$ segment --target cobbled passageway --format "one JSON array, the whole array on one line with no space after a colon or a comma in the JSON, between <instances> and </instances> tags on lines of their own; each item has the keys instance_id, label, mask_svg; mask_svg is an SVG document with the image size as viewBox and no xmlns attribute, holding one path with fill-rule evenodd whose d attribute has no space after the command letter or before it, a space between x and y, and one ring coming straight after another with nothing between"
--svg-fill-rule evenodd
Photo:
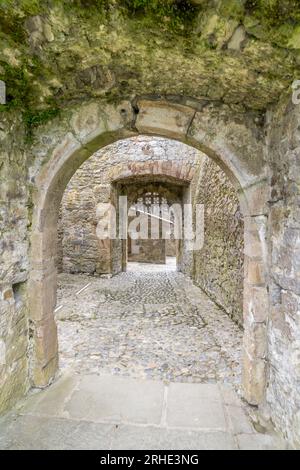
<instances>
[{"instance_id":1,"label":"cobbled passageway","mask_svg":"<svg viewBox=\"0 0 300 470\"><path fill-rule=\"evenodd\" d=\"M58 325L60 350L60 368L65 369L72 369L80 373L110 374L175 382L221 382L230 383L238 388L240 382L242 333L236 324L197 287L181 273L176 272L171 259L167 265L153 265L137 263L129 263L128 270L112 278L94 277L83 275L60 274L56 317Z\"/></svg>"}]
</instances>

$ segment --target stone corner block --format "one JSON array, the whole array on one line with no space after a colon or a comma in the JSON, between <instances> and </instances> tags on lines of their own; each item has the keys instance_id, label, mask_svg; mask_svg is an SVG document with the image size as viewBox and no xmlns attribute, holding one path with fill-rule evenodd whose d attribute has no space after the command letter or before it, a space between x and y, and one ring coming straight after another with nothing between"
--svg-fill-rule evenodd
<instances>
[{"instance_id":1,"label":"stone corner block","mask_svg":"<svg viewBox=\"0 0 300 470\"><path fill-rule=\"evenodd\" d=\"M44 388L48 386L53 380L55 377L58 370L58 355L55 356L55 357L51 359L49 363L45 366L41 366L39 363L35 364L35 365L32 372L32 378L33 386L37 388Z\"/></svg>"},{"instance_id":2,"label":"stone corner block","mask_svg":"<svg viewBox=\"0 0 300 470\"><path fill-rule=\"evenodd\" d=\"M269 187L265 181L260 181L247 188L242 189L240 195L241 208L244 216L260 216L267 215L269 211L268 203L269 197Z\"/></svg>"},{"instance_id":3,"label":"stone corner block","mask_svg":"<svg viewBox=\"0 0 300 470\"><path fill-rule=\"evenodd\" d=\"M263 401L265 396L266 370L267 369L265 359L257 359L249 357L245 352L243 360L242 394L244 399L251 405L256 406L260 405Z\"/></svg>"}]
</instances>

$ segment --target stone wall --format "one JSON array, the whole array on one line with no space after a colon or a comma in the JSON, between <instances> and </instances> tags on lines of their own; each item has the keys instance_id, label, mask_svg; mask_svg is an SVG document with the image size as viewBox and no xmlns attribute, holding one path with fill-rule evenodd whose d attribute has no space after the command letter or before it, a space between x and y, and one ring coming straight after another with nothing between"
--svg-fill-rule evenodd
<instances>
[{"instance_id":1,"label":"stone wall","mask_svg":"<svg viewBox=\"0 0 300 470\"><path fill-rule=\"evenodd\" d=\"M176 257L177 255L177 241L172 239L168 240L166 240L166 256L169 257Z\"/></svg>"},{"instance_id":2,"label":"stone wall","mask_svg":"<svg viewBox=\"0 0 300 470\"><path fill-rule=\"evenodd\" d=\"M137 262L157 264L166 264L166 241L161 239L153 240L150 239L146 240L140 239L142 240L137 240L131 241L131 248L128 252L128 261Z\"/></svg>"},{"instance_id":3,"label":"stone wall","mask_svg":"<svg viewBox=\"0 0 300 470\"><path fill-rule=\"evenodd\" d=\"M20 143L24 137L24 130L17 116L0 119L0 255L1 259L0 268L0 412L13 405L18 398L22 397L29 387L28 372L28 322L26 300L26 281L28 277L29 264L28 259L28 208L27 163L24 148Z\"/></svg>"},{"instance_id":4,"label":"stone wall","mask_svg":"<svg viewBox=\"0 0 300 470\"><path fill-rule=\"evenodd\" d=\"M274 423L295 446L300 446L300 295L300 131L300 107L284 101L279 107L269 114L269 153L270 165L272 169L270 177L271 192L270 197L269 239L270 275L270 315L268 326L269 378L267 392L268 413Z\"/></svg>"},{"instance_id":5,"label":"stone wall","mask_svg":"<svg viewBox=\"0 0 300 470\"><path fill-rule=\"evenodd\" d=\"M244 258L243 254L244 242L243 222L236 191L224 173L207 156L202 162L194 202L200 204L204 204L205 215L204 226L204 244L202 249L194 252L194 269L193 276L196 284L200 286L211 298L224 308L227 313L241 326L243 322L243 263Z\"/></svg>"},{"instance_id":6,"label":"stone wall","mask_svg":"<svg viewBox=\"0 0 300 470\"><path fill-rule=\"evenodd\" d=\"M62 255L58 262L62 271L66 272L75 273L81 272L93 274L94 273L111 273L110 257L111 255L110 248L110 244L108 240L101 240L97 237L96 230L98 221L97 214L97 205L102 202L109 202L110 198L110 187L104 184L101 176L101 172L91 164L84 168L79 169L75 179L72 179L64 195L63 202L61 209L60 222L58 230L59 239L58 240L58 254Z\"/></svg>"},{"instance_id":7,"label":"stone wall","mask_svg":"<svg viewBox=\"0 0 300 470\"><path fill-rule=\"evenodd\" d=\"M128 243L131 247L129 245L128 254L128 261L143 262L165 264L167 257L172 257L176 258L177 254L176 240L138 240L130 241L128 238ZM135 248L132 251L132 245Z\"/></svg>"}]
</instances>

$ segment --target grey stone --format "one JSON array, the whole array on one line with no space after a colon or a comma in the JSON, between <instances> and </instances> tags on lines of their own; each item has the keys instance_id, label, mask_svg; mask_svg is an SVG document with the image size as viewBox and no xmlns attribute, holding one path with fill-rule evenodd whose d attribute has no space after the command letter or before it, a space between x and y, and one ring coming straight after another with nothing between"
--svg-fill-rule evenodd
<instances>
[{"instance_id":1,"label":"grey stone","mask_svg":"<svg viewBox=\"0 0 300 470\"><path fill-rule=\"evenodd\" d=\"M147 381L141 381L137 388L135 380L128 378L104 376L83 376L78 389L79 390L75 391L65 408L71 418L85 420L98 421L127 422L151 424L159 424L161 419L164 388L163 383Z\"/></svg>"},{"instance_id":2,"label":"grey stone","mask_svg":"<svg viewBox=\"0 0 300 470\"><path fill-rule=\"evenodd\" d=\"M149 450L231 450L236 448L234 440L230 434L217 432L213 433L204 433L186 430L163 429L151 427L141 428L122 425L115 432L112 442L112 449Z\"/></svg>"},{"instance_id":3,"label":"grey stone","mask_svg":"<svg viewBox=\"0 0 300 470\"><path fill-rule=\"evenodd\" d=\"M38 414L48 416L62 416L66 400L70 397L77 385L80 379L78 375L75 374L65 373L62 377L47 390L37 391L28 397L25 403L19 407L20 413Z\"/></svg>"},{"instance_id":4,"label":"grey stone","mask_svg":"<svg viewBox=\"0 0 300 470\"><path fill-rule=\"evenodd\" d=\"M70 420L54 418L49 418L27 415L29 416L21 416L15 421L14 426L11 426L9 432L10 440L7 449L24 450L93 450L109 449L114 429L113 424L106 424L96 425L93 423L82 423Z\"/></svg>"},{"instance_id":5,"label":"grey stone","mask_svg":"<svg viewBox=\"0 0 300 470\"><path fill-rule=\"evenodd\" d=\"M167 402L167 425L177 427L186 427L210 430L226 430L226 422L220 392L217 385L195 384L177 384L170 384Z\"/></svg>"},{"instance_id":6,"label":"grey stone","mask_svg":"<svg viewBox=\"0 0 300 470\"><path fill-rule=\"evenodd\" d=\"M226 405L225 410L226 408L227 415L230 421L232 428L234 434L244 434L248 433L250 434L254 432L254 428L251 424L249 417L245 414L245 412L241 406Z\"/></svg>"},{"instance_id":7,"label":"grey stone","mask_svg":"<svg viewBox=\"0 0 300 470\"><path fill-rule=\"evenodd\" d=\"M237 436L238 445L240 450L286 450L286 444L278 438L269 435L257 434L242 434Z\"/></svg>"},{"instance_id":8,"label":"grey stone","mask_svg":"<svg viewBox=\"0 0 300 470\"><path fill-rule=\"evenodd\" d=\"M74 377L70 375L53 384L49 389L28 397L24 405L0 419L0 449L65 449L126 450L130 449L169 450L218 450L237 449L236 432L231 423L226 423L220 412L226 406L217 385L209 384L173 384L169 387L160 382L146 381L109 376L88 376ZM271 435L251 434L237 434L240 448L268 448L279 447L283 444ZM240 418L243 411L241 407L238 411L235 416ZM58 408L55 407L55 397L57 397ZM58 411L63 417L58 418ZM244 414L242 421L246 419Z\"/></svg>"}]
</instances>

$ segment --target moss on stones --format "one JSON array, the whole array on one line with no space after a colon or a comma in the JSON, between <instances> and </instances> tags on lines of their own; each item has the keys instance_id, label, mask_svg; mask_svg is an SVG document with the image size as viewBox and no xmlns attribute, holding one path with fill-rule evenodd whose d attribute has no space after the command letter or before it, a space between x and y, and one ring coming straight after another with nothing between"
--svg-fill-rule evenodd
<instances>
[{"instance_id":1,"label":"moss on stones","mask_svg":"<svg viewBox=\"0 0 300 470\"><path fill-rule=\"evenodd\" d=\"M281 47L288 47L294 49L299 49L300 47L298 39L297 39L300 22L300 4L298 0L247 0L245 4L245 8L247 15L245 19L247 26L247 31L257 37L274 43Z\"/></svg>"},{"instance_id":2,"label":"moss on stones","mask_svg":"<svg viewBox=\"0 0 300 470\"><path fill-rule=\"evenodd\" d=\"M26 128L26 138L27 142L31 142L33 135L33 130L40 125L44 124L58 115L60 111L58 108L50 108L39 111L35 110L26 110L23 114L23 118Z\"/></svg>"},{"instance_id":3,"label":"moss on stones","mask_svg":"<svg viewBox=\"0 0 300 470\"><path fill-rule=\"evenodd\" d=\"M124 4L130 17L140 21L144 25L156 25L156 28L159 27L164 30L174 32L178 34L188 34L192 32L196 20L199 7L193 5L190 1L186 0L181 1L167 0L163 2L159 0L123 0L120 4Z\"/></svg>"},{"instance_id":4,"label":"moss on stones","mask_svg":"<svg viewBox=\"0 0 300 470\"><path fill-rule=\"evenodd\" d=\"M26 100L29 93L30 83L30 79L27 71L24 65L22 65L19 67L11 67L7 62L0 61L0 65L3 71L0 75L0 78L5 81L6 85L7 91L8 92L6 97L7 105L1 107L0 109L3 111L12 108L21 108L26 106Z\"/></svg>"},{"instance_id":5,"label":"moss on stones","mask_svg":"<svg viewBox=\"0 0 300 470\"><path fill-rule=\"evenodd\" d=\"M245 4L245 8L254 16L260 20L267 25L277 27L281 25L286 22L290 22L295 23L300 21L300 5L298 0L247 0Z\"/></svg>"},{"instance_id":6,"label":"moss on stones","mask_svg":"<svg viewBox=\"0 0 300 470\"><path fill-rule=\"evenodd\" d=\"M282 5L278 2L257 0L204 0L200 2L191 0L113 0L50 0L46 1L31 0L0 0L1 36L4 46L0 64L0 79L5 81L8 95L7 105L0 107L1 111L17 109L25 116L61 108L93 98L117 101L141 94L162 95L185 95L199 98L218 99L247 108L263 110L276 101L284 90L299 76L296 51L300 46L298 16L299 6L293 11L294 2L289 0ZM242 47L232 50L227 46L239 27L244 27L245 37ZM283 22L277 23L278 12L283 12Z\"/></svg>"}]
</instances>

